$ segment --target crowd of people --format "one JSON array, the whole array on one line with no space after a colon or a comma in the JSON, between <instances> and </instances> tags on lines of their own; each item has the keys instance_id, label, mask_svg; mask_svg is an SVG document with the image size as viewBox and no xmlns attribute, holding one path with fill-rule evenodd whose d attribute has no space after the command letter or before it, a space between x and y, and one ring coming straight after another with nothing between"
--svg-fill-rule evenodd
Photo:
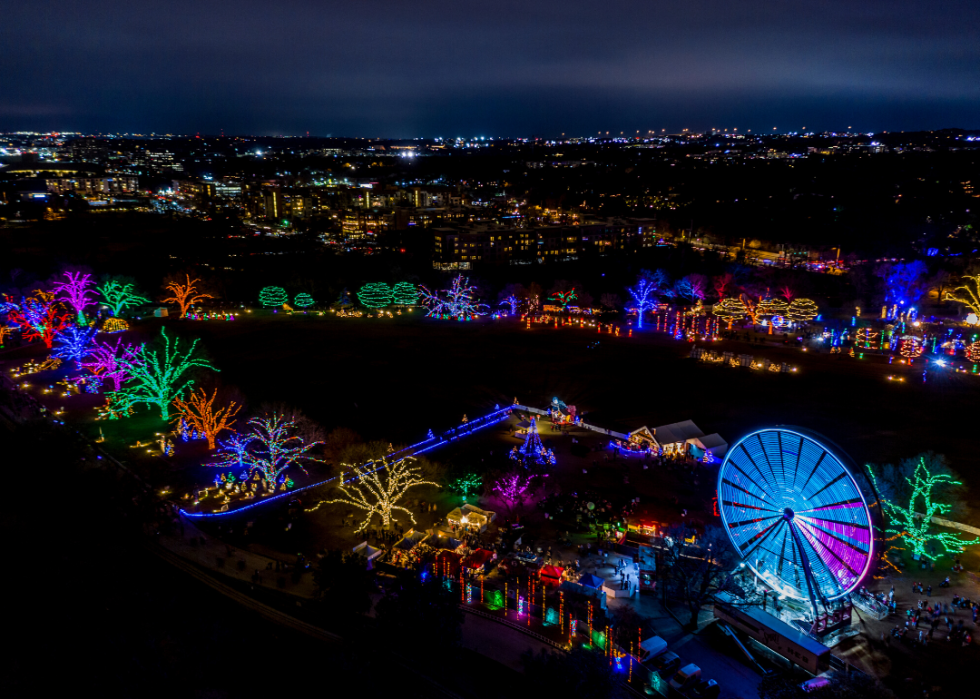
<instances>
[{"instance_id":1,"label":"crowd of people","mask_svg":"<svg viewBox=\"0 0 980 699\"><path fill-rule=\"evenodd\" d=\"M932 586L916 582L911 585L912 595L924 595L906 610L904 625L896 624L888 636L882 631L882 640L886 642L896 639L909 646L925 646L934 639L937 631L941 634L940 638L952 643L966 646L972 644L972 634L963 617L968 614L975 630L980 612L980 601L976 601L954 594L949 602L932 599ZM887 605L892 614L897 613L897 603L893 586L885 599L884 593L881 593L881 601ZM940 587L948 587L950 583L948 576Z\"/></svg>"}]
</instances>

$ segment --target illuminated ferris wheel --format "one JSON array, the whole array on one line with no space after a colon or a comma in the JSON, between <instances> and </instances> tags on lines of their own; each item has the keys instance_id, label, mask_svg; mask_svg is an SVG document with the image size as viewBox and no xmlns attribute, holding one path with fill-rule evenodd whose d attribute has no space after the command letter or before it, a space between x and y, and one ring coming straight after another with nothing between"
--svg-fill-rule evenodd
<instances>
[{"instance_id":1,"label":"illuminated ferris wheel","mask_svg":"<svg viewBox=\"0 0 980 699\"><path fill-rule=\"evenodd\" d=\"M857 586L868 571L873 555L872 519L866 501L853 476L834 452L805 429L776 427L759 430L743 438L728 452L719 472L718 497L722 522L733 544L747 565L774 590L791 598L810 601L816 614L818 601L825 605L848 594Z\"/></svg>"}]
</instances>

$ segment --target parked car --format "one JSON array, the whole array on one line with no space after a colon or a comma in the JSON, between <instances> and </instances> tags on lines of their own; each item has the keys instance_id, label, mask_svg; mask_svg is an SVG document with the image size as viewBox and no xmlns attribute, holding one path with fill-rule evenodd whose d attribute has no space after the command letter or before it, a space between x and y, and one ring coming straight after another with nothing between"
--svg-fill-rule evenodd
<instances>
[{"instance_id":1,"label":"parked car","mask_svg":"<svg viewBox=\"0 0 980 699\"><path fill-rule=\"evenodd\" d=\"M701 673L701 669L696 665L692 663L683 667L674 674L669 684L672 689L684 692L688 690L698 682L700 681Z\"/></svg>"},{"instance_id":2,"label":"parked car","mask_svg":"<svg viewBox=\"0 0 980 699\"><path fill-rule=\"evenodd\" d=\"M693 699L717 699L720 693L720 686L715 679L703 680L696 684L690 691L689 696Z\"/></svg>"},{"instance_id":3,"label":"parked car","mask_svg":"<svg viewBox=\"0 0 980 699\"><path fill-rule=\"evenodd\" d=\"M665 651L646 663L645 664L652 672L656 672L662 678L666 679L672 676L681 666L681 658L675 653L671 651Z\"/></svg>"},{"instance_id":4,"label":"parked car","mask_svg":"<svg viewBox=\"0 0 980 699\"><path fill-rule=\"evenodd\" d=\"M822 676L817 676L803 682L800 686L803 691L808 693L816 691L830 685L830 681L829 678Z\"/></svg>"}]
</instances>

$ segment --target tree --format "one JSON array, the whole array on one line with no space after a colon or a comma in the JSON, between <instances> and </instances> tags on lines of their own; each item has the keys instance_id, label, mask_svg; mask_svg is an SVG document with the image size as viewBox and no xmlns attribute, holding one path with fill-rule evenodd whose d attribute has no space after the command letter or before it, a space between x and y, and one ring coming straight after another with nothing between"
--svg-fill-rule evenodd
<instances>
[{"instance_id":1,"label":"tree","mask_svg":"<svg viewBox=\"0 0 980 699\"><path fill-rule=\"evenodd\" d=\"M178 397L174 399L174 407L179 412L170 419L178 422L185 421L188 426L192 427L199 433L204 435L208 442L209 449L215 449L217 436L224 430L235 431L231 426L241 408L233 401L226 406L215 409L214 402L217 396L216 388L209 399L205 390L201 387L200 392L192 392L187 402Z\"/></svg>"},{"instance_id":2,"label":"tree","mask_svg":"<svg viewBox=\"0 0 980 699\"><path fill-rule=\"evenodd\" d=\"M476 286L470 284L468 279L459 274L452 282L449 290L442 290L432 293L425 286L419 285L419 291L422 305L426 307L428 317L454 318L458 320L469 320L474 317L488 313L489 307L485 304L475 302L476 296Z\"/></svg>"},{"instance_id":3,"label":"tree","mask_svg":"<svg viewBox=\"0 0 980 699\"><path fill-rule=\"evenodd\" d=\"M375 611L380 637L392 639L403 648L413 648L419 657L430 658L434 652L439 657L444 657L458 648L461 642L461 629L463 614L459 607L459 593L452 591L431 575L424 583L415 571L404 571L397 575L393 583L386 586L385 596L376 604Z\"/></svg>"},{"instance_id":4,"label":"tree","mask_svg":"<svg viewBox=\"0 0 980 699\"><path fill-rule=\"evenodd\" d=\"M951 505L933 500L933 490L963 485L948 473L931 473L923 456L919 461L911 478L906 477L907 484L911 491L911 497L898 501L883 499L882 506L890 525L886 532L903 538L909 545L915 557L937 560L933 543L939 543L947 553L959 553L963 547L979 543L980 539L965 539L957 534L932 532L933 517L947 514L953 509Z\"/></svg>"},{"instance_id":5,"label":"tree","mask_svg":"<svg viewBox=\"0 0 980 699\"><path fill-rule=\"evenodd\" d=\"M338 497L322 501L308 511L313 511L323 504L343 503L361 510L367 514L355 533L362 531L369 527L375 513L379 516L385 528L389 529L394 511L401 511L407 514L413 525L417 522L409 509L397 504L411 488L423 485L439 487L437 483L425 479L415 457L405 457L391 462L382 456L380 463L372 461L358 465L342 464L344 469L336 483L336 490L340 492Z\"/></svg>"},{"instance_id":6,"label":"tree","mask_svg":"<svg viewBox=\"0 0 980 699\"><path fill-rule=\"evenodd\" d=\"M726 273L714 278L713 285L714 290L720 299L724 298L728 289L735 286L735 277L730 273Z\"/></svg>"},{"instance_id":7,"label":"tree","mask_svg":"<svg viewBox=\"0 0 980 699\"><path fill-rule=\"evenodd\" d=\"M746 316L747 312L746 305L738 298L729 297L722 299L713 306L712 313L730 324L736 320L740 320Z\"/></svg>"},{"instance_id":8,"label":"tree","mask_svg":"<svg viewBox=\"0 0 980 699\"><path fill-rule=\"evenodd\" d=\"M808 322L819 316L819 309L816 303L810 299L802 298L797 298L790 303L786 312L786 317L795 322Z\"/></svg>"},{"instance_id":9,"label":"tree","mask_svg":"<svg viewBox=\"0 0 980 699\"><path fill-rule=\"evenodd\" d=\"M295 465L305 472L304 462L323 462L309 453L315 447L323 444L319 441L307 441L297 435L294 421L278 411L270 415L254 417L248 423L252 430L243 461L250 471L258 471L266 481L272 484L279 484L286 470Z\"/></svg>"},{"instance_id":10,"label":"tree","mask_svg":"<svg viewBox=\"0 0 980 699\"><path fill-rule=\"evenodd\" d=\"M924 262L917 260L907 263L897 263L882 266L879 271L885 280L886 290L886 302L897 304L901 306L912 306L916 304L925 292L927 286L926 275L928 270Z\"/></svg>"},{"instance_id":11,"label":"tree","mask_svg":"<svg viewBox=\"0 0 980 699\"><path fill-rule=\"evenodd\" d=\"M140 347L128 343L123 345L122 338L117 338L115 345L107 341L95 344L88 353L84 361L79 362L79 366L87 369L93 374L103 379L111 379L114 391L119 391L122 385L130 376L127 362L134 362Z\"/></svg>"},{"instance_id":12,"label":"tree","mask_svg":"<svg viewBox=\"0 0 980 699\"><path fill-rule=\"evenodd\" d=\"M541 650L537 655L530 650L525 651L521 657L524 668L524 677L533 687L532 692L541 696L549 695L571 697L578 699L614 699L626 695L617 683L611 663L604 653L581 647L577 647L566 653Z\"/></svg>"},{"instance_id":13,"label":"tree","mask_svg":"<svg viewBox=\"0 0 980 699\"><path fill-rule=\"evenodd\" d=\"M259 296L259 301L261 305L270 308L277 308L282 306L288 302L288 295L283 287L273 286L268 286L261 289Z\"/></svg>"},{"instance_id":14,"label":"tree","mask_svg":"<svg viewBox=\"0 0 980 699\"><path fill-rule=\"evenodd\" d=\"M559 304L563 310L574 300L578 298L576 291L576 284L564 280L557 280L549 293L549 300L553 301Z\"/></svg>"},{"instance_id":15,"label":"tree","mask_svg":"<svg viewBox=\"0 0 980 699\"><path fill-rule=\"evenodd\" d=\"M135 285L131 283L124 283L117 279L109 279L105 281L101 287L97 287L98 292L102 295L105 303L111 310L114 316L119 317L127 307L134 307L149 302L149 299L134 293Z\"/></svg>"},{"instance_id":16,"label":"tree","mask_svg":"<svg viewBox=\"0 0 980 699\"><path fill-rule=\"evenodd\" d=\"M794 289L789 284L785 284L778 289L781 296L785 299L787 303L791 303L795 297L796 293Z\"/></svg>"},{"instance_id":17,"label":"tree","mask_svg":"<svg viewBox=\"0 0 980 699\"><path fill-rule=\"evenodd\" d=\"M338 427L333 430L325 437L323 450L325 455L333 462L339 461L342 453L350 446L362 443L360 435L350 428L342 427Z\"/></svg>"},{"instance_id":18,"label":"tree","mask_svg":"<svg viewBox=\"0 0 980 699\"><path fill-rule=\"evenodd\" d=\"M634 300L638 318L638 328L642 329L643 314L645 310L651 309L656 307L657 300L656 295L657 290L653 283L641 273L635 286L627 289Z\"/></svg>"},{"instance_id":19,"label":"tree","mask_svg":"<svg viewBox=\"0 0 980 699\"><path fill-rule=\"evenodd\" d=\"M493 491L499 493L501 498L507 503L509 508L513 510L515 505L522 505L530 495L531 481L535 478L534 474L530 475L515 471L501 476L492 486Z\"/></svg>"},{"instance_id":20,"label":"tree","mask_svg":"<svg viewBox=\"0 0 980 699\"><path fill-rule=\"evenodd\" d=\"M65 271L64 275L67 280L53 283L55 294L74 309L78 324L83 326L86 322L85 309L95 303L96 293L93 289L95 283L91 281L91 275L78 272L74 273Z\"/></svg>"},{"instance_id":21,"label":"tree","mask_svg":"<svg viewBox=\"0 0 980 699\"><path fill-rule=\"evenodd\" d=\"M727 536L721 528L716 526L706 526L703 534L698 537L695 545L687 542L698 533L686 526L673 526L664 531L663 542L663 556L664 568L663 575L670 595L686 605L691 614L691 625L696 626L701 608L712 600L716 594L730 588L740 560L736 552L732 549Z\"/></svg>"},{"instance_id":22,"label":"tree","mask_svg":"<svg viewBox=\"0 0 980 699\"><path fill-rule=\"evenodd\" d=\"M186 274L186 280L182 283L178 281L171 281L164 287L173 294L173 296L162 299L162 303L177 303L180 309L180 318L185 318L190 307L206 298L214 298L211 294L203 293L199 293L196 285L202 280L198 279L192 279Z\"/></svg>"},{"instance_id":23,"label":"tree","mask_svg":"<svg viewBox=\"0 0 980 699\"><path fill-rule=\"evenodd\" d=\"M482 477L477 474L470 471L457 472L448 482L448 486L452 491L457 493L462 496L464 501L471 492L475 492L482 486Z\"/></svg>"},{"instance_id":24,"label":"tree","mask_svg":"<svg viewBox=\"0 0 980 699\"><path fill-rule=\"evenodd\" d=\"M353 614L368 614L372 605L371 595L376 589L374 574L368 570L364 559L354 554L331 549L320 561L313 571L313 578L317 599L323 602L333 602L329 607L343 616Z\"/></svg>"},{"instance_id":25,"label":"tree","mask_svg":"<svg viewBox=\"0 0 980 699\"><path fill-rule=\"evenodd\" d=\"M395 284L392 290L392 302L396 305L404 305L409 306L417 304L419 297L419 293L415 285L409 282L402 281Z\"/></svg>"},{"instance_id":26,"label":"tree","mask_svg":"<svg viewBox=\"0 0 980 699\"><path fill-rule=\"evenodd\" d=\"M63 360L78 362L88 354L97 330L93 327L74 325L61 332L54 340L56 346L51 354Z\"/></svg>"},{"instance_id":27,"label":"tree","mask_svg":"<svg viewBox=\"0 0 980 699\"><path fill-rule=\"evenodd\" d=\"M708 279L704 275L698 274L691 274L684 277L675 284L674 291L678 296L688 299L689 301L702 300L705 298L708 284Z\"/></svg>"},{"instance_id":28,"label":"tree","mask_svg":"<svg viewBox=\"0 0 980 699\"><path fill-rule=\"evenodd\" d=\"M512 315L516 315L521 304L526 298L527 294L527 290L520 283L513 283L505 286L498 296L501 305L506 305L510 307L510 311Z\"/></svg>"},{"instance_id":29,"label":"tree","mask_svg":"<svg viewBox=\"0 0 980 699\"><path fill-rule=\"evenodd\" d=\"M23 297L19 305L9 304L8 319L21 327L23 338L29 341L40 339L48 349L52 348L54 338L68 326L70 314L61 312L61 304L55 301L54 294L38 289L32 297Z\"/></svg>"},{"instance_id":30,"label":"tree","mask_svg":"<svg viewBox=\"0 0 980 699\"><path fill-rule=\"evenodd\" d=\"M315 302L313 298L310 294L304 293L300 293L296 295L294 302L296 306L302 308L306 308L313 305Z\"/></svg>"},{"instance_id":31,"label":"tree","mask_svg":"<svg viewBox=\"0 0 980 699\"><path fill-rule=\"evenodd\" d=\"M382 282L374 282L363 285L357 293L358 298L361 304L370 309L378 309L383 308L391 304L393 299L393 291L388 285Z\"/></svg>"},{"instance_id":32,"label":"tree","mask_svg":"<svg viewBox=\"0 0 980 699\"><path fill-rule=\"evenodd\" d=\"M956 287L950 291L946 291L945 300L949 300L963 304L973 313L980 318L980 274L976 275L966 275L961 278L961 285Z\"/></svg>"},{"instance_id":33,"label":"tree","mask_svg":"<svg viewBox=\"0 0 980 699\"><path fill-rule=\"evenodd\" d=\"M169 420L169 404L195 382L185 376L191 369L198 368L217 370L206 360L193 356L199 340L194 340L186 352L180 352L180 339L175 339L172 346L164 328L160 328L163 345L162 351L151 350L146 346L140 346L131 359L122 357L118 359L130 377L127 386L107 394L115 409L120 412L139 404L155 405L159 407L161 420Z\"/></svg>"}]
</instances>

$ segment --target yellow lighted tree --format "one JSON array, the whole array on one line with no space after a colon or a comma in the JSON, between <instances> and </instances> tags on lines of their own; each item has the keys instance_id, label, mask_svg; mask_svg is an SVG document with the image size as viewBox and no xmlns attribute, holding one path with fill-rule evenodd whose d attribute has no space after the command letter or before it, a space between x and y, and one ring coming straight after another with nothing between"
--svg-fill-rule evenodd
<instances>
[{"instance_id":1,"label":"yellow lighted tree","mask_svg":"<svg viewBox=\"0 0 980 699\"><path fill-rule=\"evenodd\" d=\"M950 300L966 305L970 311L980 317L980 274L976 275L966 275L961 278L962 285L955 287L952 291L947 291L944 298Z\"/></svg>"},{"instance_id":2,"label":"yellow lighted tree","mask_svg":"<svg viewBox=\"0 0 980 699\"><path fill-rule=\"evenodd\" d=\"M187 273L185 283L174 281L167 284L165 288L171 292L173 296L163 299L163 303L175 303L179 305L181 313L181 318L185 318L189 308L194 304L206 298L214 298L211 294L199 293L196 284L202 280L198 279L191 279Z\"/></svg>"},{"instance_id":3,"label":"yellow lighted tree","mask_svg":"<svg viewBox=\"0 0 980 699\"><path fill-rule=\"evenodd\" d=\"M178 413L171 419L179 424L181 420L185 420L187 424L206 437L210 449L215 449L217 436L223 431L236 432L231 426L241 407L232 401L226 406L215 409L214 404L217 394L216 388L209 399L205 390L201 388L198 392L191 393L189 399L185 401L178 397L174 400L173 404Z\"/></svg>"}]
</instances>

